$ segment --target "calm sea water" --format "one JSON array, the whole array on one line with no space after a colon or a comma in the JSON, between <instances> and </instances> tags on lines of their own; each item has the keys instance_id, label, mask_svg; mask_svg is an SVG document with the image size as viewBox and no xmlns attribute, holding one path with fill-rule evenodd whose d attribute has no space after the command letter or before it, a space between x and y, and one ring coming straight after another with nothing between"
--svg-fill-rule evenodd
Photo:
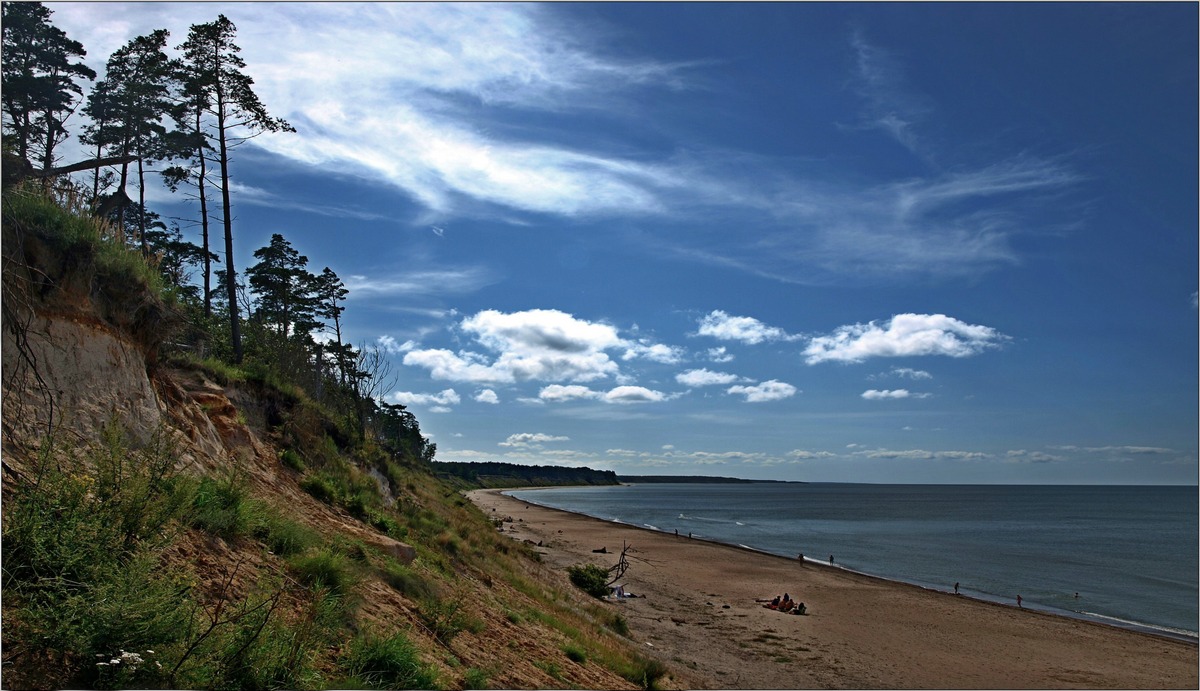
<instances>
[{"instance_id":1,"label":"calm sea water","mask_svg":"<svg viewBox=\"0 0 1200 691\"><path fill-rule=\"evenodd\" d=\"M815 483L807 484L641 484L613 487L559 488L511 492L523 500L629 524L749 547L776 554L828 562L830 554L842 568L949 591L957 580L966 596L1011 603L1019 593L1025 606L1127 626L1152 628L1168 634L1195 637L1200 629L1198 578L1198 494L1193 487L870 485Z\"/></svg>"}]
</instances>

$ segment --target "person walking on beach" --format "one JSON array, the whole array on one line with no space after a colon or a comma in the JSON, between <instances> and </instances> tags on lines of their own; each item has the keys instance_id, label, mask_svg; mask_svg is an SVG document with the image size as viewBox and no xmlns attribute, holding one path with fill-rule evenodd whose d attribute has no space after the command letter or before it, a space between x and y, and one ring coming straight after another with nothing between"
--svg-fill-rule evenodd
<instances>
[{"instance_id":1,"label":"person walking on beach","mask_svg":"<svg viewBox=\"0 0 1200 691\"><path fill-rule=\"evenodd\" d=\"M954 592L957 596L959 593L959 586L960 586L959 582L955 582L954 587Z\"/></svg>"},{"instance_id":2,"label":"person walking on beach","mask_svg":"<svg viewBox=\"0 0 1200 691\"><path fill-rule=\"evenodd\" d=\"M1018 594L1016 598L1016 602L1017 602L1019 608L1023 608L1021 595Z\"/></svg>"}]
</instances>

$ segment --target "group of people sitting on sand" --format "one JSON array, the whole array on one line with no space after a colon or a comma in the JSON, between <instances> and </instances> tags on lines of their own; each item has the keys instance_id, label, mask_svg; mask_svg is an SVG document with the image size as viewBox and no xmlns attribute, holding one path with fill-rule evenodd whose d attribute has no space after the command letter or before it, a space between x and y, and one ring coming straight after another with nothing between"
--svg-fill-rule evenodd
<instances>
[{"instance_id":1,"label":"group of people sitting on sand","mask_svg":"<svg viewBox=\"0 0 1200 691\"><path fill-rule=\"evenodd\" d=\"M766 608L796 615L803 615L807 613L807 608L803 602L796 602L790 598L789 593L785 593L781 596L777 596L768 603L763 605Z\"/></svg>"}]
</instances>

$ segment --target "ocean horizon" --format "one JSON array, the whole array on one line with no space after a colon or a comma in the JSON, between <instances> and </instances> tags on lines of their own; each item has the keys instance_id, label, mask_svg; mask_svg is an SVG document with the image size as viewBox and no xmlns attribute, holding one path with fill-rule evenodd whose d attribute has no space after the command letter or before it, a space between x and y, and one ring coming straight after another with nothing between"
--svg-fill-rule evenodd
<instances>
[{"instance_id":1,"label":"ocean horizon","mask_svg":"<svg viewBox=\"0 0 1200 691\"><path fill-rule=\"evenodd\" d=\"M914 485L833 483L697 484L646 483L615 486L546 488L505 492L519 499L602 519L734 545L790 558L799 557L878 577L951 592L957 582L961 595L1013 605L1020 594L1024 607L1192 640L1200 629L1198 563L1198 494L1195 486L1033 485Z\"/></svg>"}]
</instances>

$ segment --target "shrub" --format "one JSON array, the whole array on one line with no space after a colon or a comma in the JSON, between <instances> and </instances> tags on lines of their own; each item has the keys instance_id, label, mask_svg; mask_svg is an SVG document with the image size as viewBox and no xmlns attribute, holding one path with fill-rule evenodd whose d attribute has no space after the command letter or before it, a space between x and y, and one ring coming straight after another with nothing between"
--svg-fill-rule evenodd
<instances>
[{"instance_id":1,"label":"shrub","mask_svg":"<svg viewBox=\"0 0 1200 691\"><path fill-rule=\"evenodd\" d=\"M453 638L464 629L477 634L483 630L483 622L467 615L462 609L462 599L458 597L442 600L427 599L422 605L419 612L421 619L437 639L445 645L449 645Z\"/></svg>"},{"instance_id":2,"label":"shrub","mask_svg":"<svg viewBox=\"0 0 1200 691\"><path fill-rule=\"evenodd\" d=\"M568 574L572 583L593 597L602 598L609 594L608 579L608 571L602 567L592 564L586 565L576 565L568 567Z\"/></svg>"},{"instance_id":3,"label":"shrub","mask_svg":"<svg viewBox=\"0 0 1200 691\"><path fill-rule=\"evenodd\" d=\"M232 539L249 533L253 523L254 504L234 475L230 474L219 480L206 477L201 480L194 499L190 520L193 526L227 539Z\"/></svg>"},{"instance_id":4,"label":"shrub","mask_svg":"<svg viewBox=\"0 0 1200 691\"><path fill-rule=\"evenodd\" d=\"M348 652L339 663L344 673L361 683L365 688L378 689L428 689L435 688L437 680L432 668L421 662L416 649L401 631L386 637L378 636L368 632L360 635L351 641Z\"/></svg>"},{"instance_id":5,"label":"shrub","mask_svg":"<svg viewBox=\"0 0 1200 691\"><path fill-rule=\"evenodd\" d=\"M622 672L622 676L632 682L639 685L646 691L656 691L661 688L659 684L662 678L666 676L668 672L667 667L660 661L637 656L631 667Z\"/></svg>"},{"instance_id":6,"label":"shrub","mask_svg":"<svg viewBox=\"0 0 1200 691\"><path fill-rule=\"evenodd\" d=\"M328 477L322 474L305 477L301 482L300 488L318 500L328 504L334 503L336 492L334 486L330 481Z\"/></svg>"},{"instance_id":7,"label":"shrub","mask_svg":"<svg viewBox=\"0 0 1200 691\"><path fill-rule=\"evenodd\" d=\"M480 690L488 688L489 675L484 671L477 668L469 668L464 675L463 682L464 689L476 689Z\"/></svg>"},{"instance_id":8,"label":"shrub","mask_svg":"<svg viewBox=\"0 0 1200 691\"><path fill-rule=\"evenodd\" d=\"M281 462L284 466L301 473L305 470L305 465L302 459L298 453L291 449L287 449L282 452L280 458Z\"/></svg>"},{"instance_id":9,"label":"shrub","mask_svg":"<svg viewBox=\"0 0 1200 691\"><path fill-rule=\"evenodd\" d=\"M562 648L568 659L581 665L586 664L587 658L586 652L581 648L575 645L568 644Z\"/></svg>"},{"instance_id":10,"label":"shrub","mask_svg":"<svg viewBox=\"0 0 1200 691\"><path fill-rule=\"evenodd\" d=\"M265 509L253 532L254 536L263 541L273 553L285 557L301 553L320 542L320 536L310 528L283 516L276 509Z\"/></svg>"},{"instance_id":11,"label":"shrub","mask_svg":"<svg viewBox=\"0 0 1200 691\"><path fill-rule=\"evenodd\" d=\"M345 594L353 586L355 579L347 559L342 555L326 548L315 553L294 558L290 563L297 577L304 585L317 589L326 588L337 594Z\"/></svg>"},{"instance_id":12,"label":"shrub","mask_svg":"<svg viewBox=\"0 0 1200 691\"><path fill-rule=\"evenodd\" d=\"M380 571L380 577L391 587L412 600L423 600L432 599L435 594L434 588L425 578L409 567L401 564L393 559L388 559Z\"/></svg>"},{"instance_id":13,"label":"shrub","mask_svg":"<svg viewBox=\"0 0 1200 691\"><path fill-rule=\"evenodd\" d=\"M627 637L631 636L627 621L624 616L619 613L614 613L608 620L606 623L609 629L622 636Z\"/></svg>"}]
</instances>

